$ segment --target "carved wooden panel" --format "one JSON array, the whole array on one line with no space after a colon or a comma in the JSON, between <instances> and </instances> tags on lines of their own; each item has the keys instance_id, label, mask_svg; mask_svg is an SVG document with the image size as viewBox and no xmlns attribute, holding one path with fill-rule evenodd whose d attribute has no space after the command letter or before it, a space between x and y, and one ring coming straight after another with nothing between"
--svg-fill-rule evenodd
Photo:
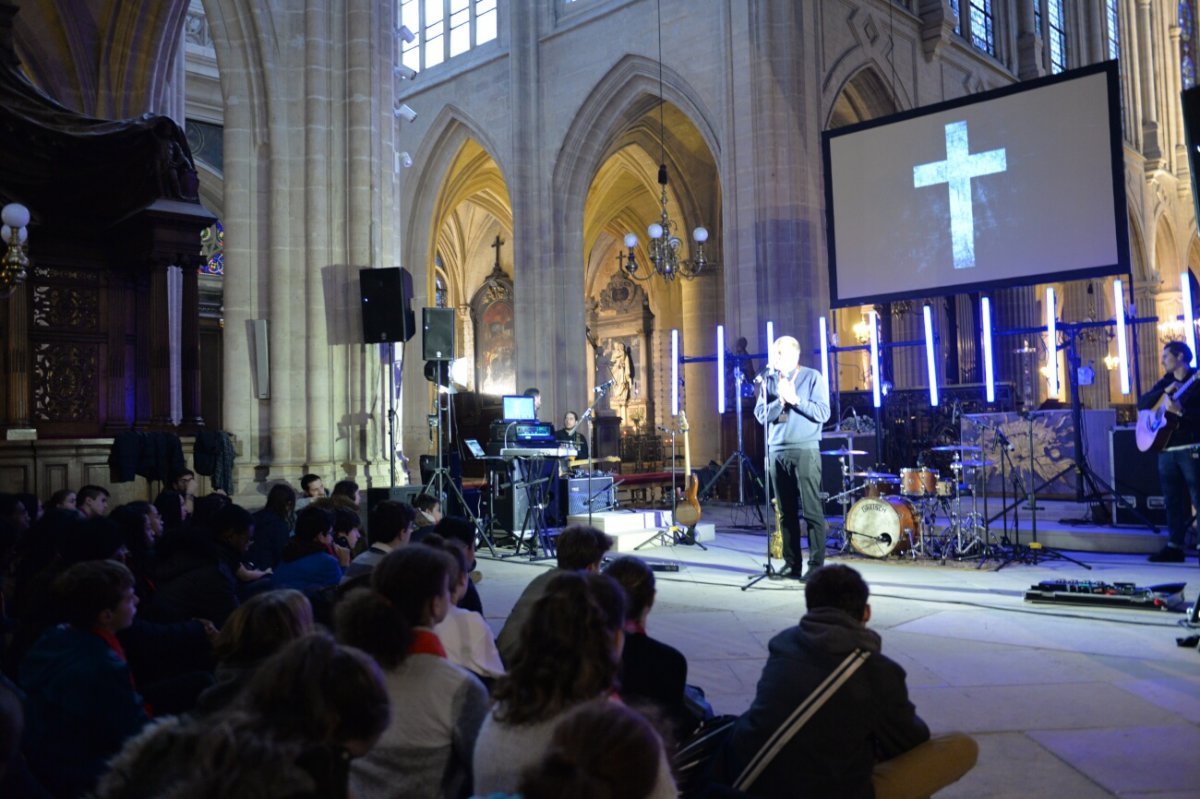
<instances>
[{"instance_id":1,"label":"carved wooden panel","mask_svg":"<svg viewBox=\"0 0 1200 799\"><path fill-rule=\"evenodd\" d=\"M82 288L71 286L47 285L34 285L33 292L32 320L35 328L52 329L65 329L74 331L89 332L98 331L100 324L100 291L95 288Z\"/></svg>"},{"instance_id":2,"label":"carved wooden panel","mask_svg":"<svg viewBox=\"0 0 1200 799\"><path fill-rule=\"evenodd\" d=\"M90 343L51 342L34 344L32 383L34 397L33 414L34 420L46 422L79 422L98 421L98 379L99 345Z\"/></svg>"}]
</instances>

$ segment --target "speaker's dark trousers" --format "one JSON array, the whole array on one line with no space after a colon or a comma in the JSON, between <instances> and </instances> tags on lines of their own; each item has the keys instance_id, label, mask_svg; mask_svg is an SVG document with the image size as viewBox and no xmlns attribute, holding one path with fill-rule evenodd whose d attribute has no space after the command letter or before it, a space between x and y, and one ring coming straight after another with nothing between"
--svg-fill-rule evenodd
<instances>
[{"instance_id":1,"label":"speaker's dark trousers","mask_svg":"<svg viewBox=\"0 0 1200 799\"><path fill-rule=\"evenodd\" d=\"M811 569L821 566L825 558L826 536L826 523L819 494L821 483L821 455L816 447L809 449L777 449L772 452L772 478L775 492L779 499L784 560L788 568L800 570L803 562L801 548L799 519L802 515L807 524L809 551L808 565Z\"/></svg>"}]
</instances>

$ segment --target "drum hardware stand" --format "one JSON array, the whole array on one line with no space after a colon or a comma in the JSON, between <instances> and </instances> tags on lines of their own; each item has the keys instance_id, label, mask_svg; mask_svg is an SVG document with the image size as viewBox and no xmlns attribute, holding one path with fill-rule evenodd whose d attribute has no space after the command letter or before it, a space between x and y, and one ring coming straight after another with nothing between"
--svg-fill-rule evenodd
<instances>
[{"instance_id":1,"label":"drum hardware stand","mask_svg":"<svg viewBox=\"0 0 1200 799\"><path fill-rule=\"evenodd\" d=\"M721 476L736 462L738 473L738 500L735 507L740 508L748 507L745 495L746 470L760 489L763 485L744 449L743 418L741 387L746 380L739 365L734 367L735 387L734 395L737 432L737 449L724 462L718 470L699 491L699 496L708 496ZM754 511L758 516L759 526L766 527L761 505L755 502L752 506Z\"/></svg>"}]
</instances>

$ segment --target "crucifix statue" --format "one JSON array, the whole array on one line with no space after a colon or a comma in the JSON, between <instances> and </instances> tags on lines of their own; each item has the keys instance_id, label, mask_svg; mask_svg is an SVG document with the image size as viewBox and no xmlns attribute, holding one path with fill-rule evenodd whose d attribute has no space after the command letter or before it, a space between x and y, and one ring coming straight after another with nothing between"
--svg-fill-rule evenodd
<instances>
[{"instance_id":1,"label":"crucifix statue","mask_svg":"<svg viewBox=\"0 0 1200 799\"><path fill-rule=\"evenodd\" d=\"M490 246L496 250L495 261L494 266L496 271L500 271L500 249L505 242L498 233L494 241Z\"/></svg>"}]
</instances>

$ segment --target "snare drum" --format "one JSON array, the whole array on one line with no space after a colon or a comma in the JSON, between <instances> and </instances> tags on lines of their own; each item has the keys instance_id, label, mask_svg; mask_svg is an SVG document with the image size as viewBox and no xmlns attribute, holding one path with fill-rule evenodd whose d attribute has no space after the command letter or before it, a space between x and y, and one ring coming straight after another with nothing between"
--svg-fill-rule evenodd
<instances>
[{"instance_id":1,"label":"snare drum","mask_svg":"<svg viewBox=\"0 0 1200 799\"><path fill-rule=\"evenodd\" d=\"M846 516L844 527L852 547L861 554L875 558L884 558L893 553L902 554L910 548L911 539L919 539L921 528L921 519L914 506L909 500L900 496L888 496L877 499L871 498L860 499L851 507Z\"/></svg>"},{"instance_id":2,"label":"snare drum","mask_svg":"<svg viewBox=\"0 0 1200 799\"><path fill-rule=\"evenodd\" d=\"M907 496L934 496L937 490L938 472L932 468L924 467L915 467L900 469L901 494Z\"/></svg>"}]
</instances>

